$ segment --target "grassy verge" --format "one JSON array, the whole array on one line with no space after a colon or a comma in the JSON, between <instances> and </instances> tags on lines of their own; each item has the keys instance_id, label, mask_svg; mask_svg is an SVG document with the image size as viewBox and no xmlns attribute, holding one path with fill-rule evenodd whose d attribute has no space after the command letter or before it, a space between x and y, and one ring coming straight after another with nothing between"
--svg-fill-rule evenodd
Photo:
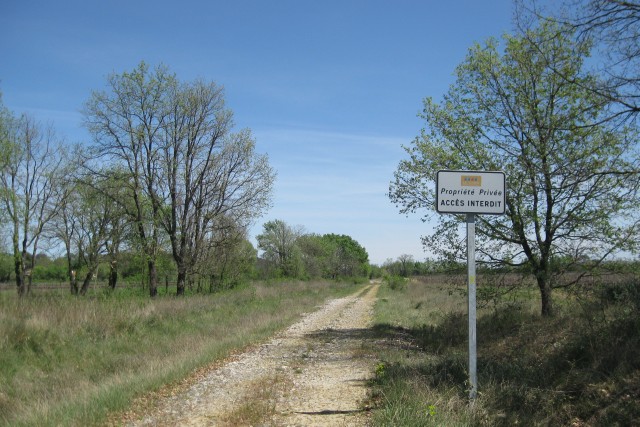
<instances>
[{"instance_id":1,"label":"grassy verge","mask_svg":"<svg viewBox=\"0 0 640 427\"><path fill-rule=\"evenodd\" d=\"M256 285L212 295L195 295L182 298L164 297L153 299L127 291L111 294L98 292L89 298L74 298L65 293L49 292L18 300L13 293L0 293L0 425L99 425L105 422L110 413L126 410L135 398L179 380L198 368L228 355L233 351L264 339L297 319L300 313L309 311L329 297L354 292L358 287L329 283L281 283Z\"/></svg>"},{"instance_id":2,"label":"grassy verge","mask_svg":"<svg viewBox=\"0 0 640 427\"><path fill-rule=\"evenodd\" d=\"M640 285L636 280L627 284L597 288L574 295L555 293L559 314L549 319L541 318L535 292L521 291L518 300L510 299L509 304L499 304L478 313L478 373L479 397L472 406L468 402L466 298L443 283L413 282L402 289L381 288L376 309L376 331L383 345L376 349L381 359L373 386L373 398L376 405L373 418L374 425L415 426L585 425L640 425Z\"/></svg>"}]
</instances>

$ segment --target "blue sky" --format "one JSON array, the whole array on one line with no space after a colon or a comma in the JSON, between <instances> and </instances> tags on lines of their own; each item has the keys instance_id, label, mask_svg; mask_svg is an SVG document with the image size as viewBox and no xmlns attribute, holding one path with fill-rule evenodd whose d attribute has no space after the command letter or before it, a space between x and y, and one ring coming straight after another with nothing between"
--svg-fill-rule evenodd
<instances>
[{"instance_id":1,"label":"blue sky","mask_svg":"<svg viewBox=\"0 0 640 427\"><path fill-rule=\"evenodd\" d=\"M15 113L29 112L40 121L50 122L68 142L88 141L89 135L81 126L80 110L92 91L105 89L106 75L132 70L142 60L153 65L164 63L183 81L201 78L224 86L228 108L233 110L237 129L252 128L259 152L267 153L278 174L272 209L250 230L253 237L260 232L265 221L278 218L314 233L348 234L367 248L372 262L377 263L409 253L419 260L426 258L419 236L430 233L432 226L415 216L402 216L385 195L398 163L405 155L401 145L409 145L424 124L417 117L424 97L440 98L454 80L453 73L471 45L512 30L512 0L421 1L417 0L332 0L134 1L59 1L5 0L0 3L0 88L5 106Z\"/></svg>"}]
</instances>

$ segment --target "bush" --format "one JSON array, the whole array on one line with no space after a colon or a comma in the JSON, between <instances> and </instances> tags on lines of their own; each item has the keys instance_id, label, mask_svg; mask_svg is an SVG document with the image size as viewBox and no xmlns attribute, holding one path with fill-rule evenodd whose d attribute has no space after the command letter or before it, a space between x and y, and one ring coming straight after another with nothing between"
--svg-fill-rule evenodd
<instances>
[{"instance_id":1,"label":"bush","mask_svg":"<svg viewBox=\"0 0 640 427\"><path fill-rule=\"evenodd\" d=\"M384 280L392 290L401 290L405 289L406 285L406 279L400 276L396 275L385 276Z\"/></svg>"},{"instance_id":2,"label":"bush","mask_svg":"<svg viewBox=\"0 0 640 427\"><path fill-rule=\"evenodd\" d=\"M634 310L636 314L640 309L640 282L637 278L614 284L603 286L600 291L600 299L602 305L610 305L614 304L626 306Z\"/></svg>"}]
</instances>

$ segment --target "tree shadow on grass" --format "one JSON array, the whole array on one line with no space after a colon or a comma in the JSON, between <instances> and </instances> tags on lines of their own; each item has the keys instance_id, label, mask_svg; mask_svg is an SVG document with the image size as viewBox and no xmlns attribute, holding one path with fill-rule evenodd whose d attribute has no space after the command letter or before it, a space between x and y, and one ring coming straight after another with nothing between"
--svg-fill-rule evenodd
<instances>
[{"instance_id":1,"label":"tree shadow on grass","mask_svg":"<svg viewBox=\"0 0 640 427\"><path fill-rule=\"evenodd\" d=\"M478 318L478 385L486 412L496 417L490 421L496 425L512 425L516 423L554 425L566 425L577 422L593 425L640 425L640 318L634 316L597 323L576 317L546 318L510 307ZM463 314L453 314L444 317L439 325L405 328L382 324L374 326L371 333L390 352L396 351L395 361L385 366L384 378L379 379L380 384L406 382L446 393L456 389L460 398L467 394L468 380L467 316Z\"/></svg>"}]
</instances>

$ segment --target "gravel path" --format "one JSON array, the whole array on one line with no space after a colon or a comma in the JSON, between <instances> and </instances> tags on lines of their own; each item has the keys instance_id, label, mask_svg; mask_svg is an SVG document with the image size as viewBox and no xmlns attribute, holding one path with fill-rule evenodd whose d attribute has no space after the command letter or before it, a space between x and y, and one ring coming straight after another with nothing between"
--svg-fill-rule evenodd
<instances>
[{"instance_id":1,"label":"gravel path","mask_svg":"<svg viewBox=\"0 0 640 427\"><path fill-rule=\"evenodd\" d=\"M362 426L366 424L366 411L362 408L367 395L366 382L373 374L375 362L368 355L363 342L369 335L367 329L371 323L373 307L379 285L373 284L363 291L343 298L331 300L320 309L310 314L266 343L233 358L218 368L207 373L197 382L181 393L168 397L159 403L153 413L131 424L137 426L223 426L246 425L277 426Z\"/></svg>"}]
</instances>

